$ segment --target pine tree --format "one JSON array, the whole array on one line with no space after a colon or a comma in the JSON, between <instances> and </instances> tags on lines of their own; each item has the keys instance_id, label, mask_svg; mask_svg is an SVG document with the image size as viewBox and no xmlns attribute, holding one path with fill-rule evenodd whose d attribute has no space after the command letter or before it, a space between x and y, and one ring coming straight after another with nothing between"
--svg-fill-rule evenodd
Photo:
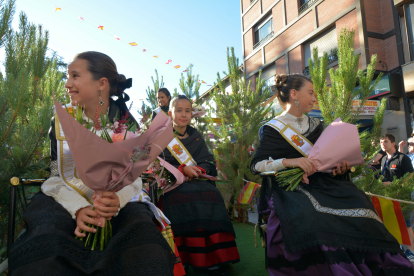
<instances>
[{"instance_id":1,"label":"pine tree","mask_svg":"<svg viewBox=\"0 0 414 276\"><path fill-rule=\"evenodd\" d=\"M239 69L239 60L235 57L233 48L227 50L228 72L228 79L231 85L232 93L225 92L225 83L218 72L217 77L217 88L212 95L212 99L217 105L216 114L222 121L220 129L216 129L213 123L208 124L209 131L214 134L216 142L214 153L219 169L221 173L220 178L224 188L229 194L228 208L231 213L235 199L237 198L245 183L244 179L248 179L252 181L257 181L259 176L253 176L250 171L250 162L253 157L249 157L249 146L257 139L259 129L265 116L270 110L271 106L263 106L262 104L269 98L270 94L269 90L263 87L265 82L261 78L261 71L256 81L257 85L255 90L251 90L250 83L246 83L245 78ZM207 119L212 122L211 108ZM248 206L240 206L245 209Z\"/></svg>"},{"instance_id":2,"label":"pine tree","mask_svg":"<svg viewBox=\"0 0 414 276\"><path fill-rule=\"evenodd\" d=\"M20 16L19 31L12 31L10 24L14 10L14 1L10 1L6 4L2 3L0 25L0 47L5 47L5 72L0 74L0 153L1 158L0 167L0 247L6 247L6 240L8 217L8 192L10 184L10 178L15 176L23 178L43 178L48 175L47 170L49 163L49 142L47 135L50 125L50 119L53 115L52 93L55 91L57 98L61 100L64 90L63 73L59 71L58 59L46 56L48 41L48 32L28 22L27 17L23 12ZM21 209L18 209L17 219L21 226Z\"/></svg>"},{"instance_id":3,"label":"pine tree","mask_svg":"<svg viewBox=\"0 0 414 276\"><path fill-rule=\"evenodd\" d=\"M199 75L193 75L193 64L190 64L187 69L186 74L181 73L181 77L179 82L179 86L181 89L183 94L193 101L193 106L200 106L204 104L200 98L200 94L199 92L201 85L201 83L199 79ZM202 118L194 118L193 120L195 128L201 133L208 144L210 144L209 139L207 135L208 130L205 118L201 117ZM178 95L177 90L175 90L174 95Z\"/></svg>"},{"instance_id":4,"label":"pine tree","mask_svg":"<svg viewBox=\"0 0 414 276\"><path fill-rule=\"evenodd\" d=\"M147 96L146 101L150 105L146 105L145 102L142 103L141 110L138 110L138 114L142 115L141 123L147 125L150 123L149 120L151 117L153 110L157 108L158 105L157 94L158 89L164 87L163 77L162 75L160 80L157 70L155 70L156 80L152 75L151 79L153 84L153 88L152 88L148 86L147 90L146 91Z\"/></svg>"},{"instance_id":5,"label":"pine tree","mask_svg":"<svg viewBox=\"0 0 414 276\"><path fill-rule=\"evenodd\" d=\"M327 74L327 56L326 52L321 58L318 58L318 50L313 48L313 60L309 59L311 77L313 81L315 90L324 121L326 126L339 117L345 122L351 123L355 123L363 105L369 95L382 76L382 72L377 78L375 82L371 84L374 76L377 59L376 55L371 55L371 61L366 71L358 69L359 59L359 55L354 54L354 44L355 32L344 29L342 29L338 41L338 55L339 61L337 70L331 68L329 71L332 87L328 89L326 80ZM366 165L355 166L356 171L352 173L352 178L357 187L366 192L403 200L411 201L411 194L414 189L414 175L407 174L403 178L395 179L389 186L384 186L381 179L375 179L373 170ZM384 115L385 105L385 99L383 99L373 118L373 126L370 131L360 132L361 150L364 154L364 159L367 163L374 157L379 148L372 145L378 144ZM401 204L403 211L407 214L414 209L414 205L405 204ZM360 108L356 110L352 110L352 100L360 100ZM357 91L355 87L358 83L360 87Z\"/></svg>"},{"instance_id":6,"label":"pine tree","mask_svg":"<svg viewBox=\"0 0 414 276\"><path fill-rule=\"evenodd\" d=\"M382 73L380 73L375 81L371 84L374 76L377 59L376 55L371 55L371 61L366 70L358 69L360 56L354 53L354 47L355 31L351 31L345 28L341 30L338 40L338 69L330 68L329 73L331 81L331 86L328 90L327 81L327 69L328 60L327 53L324 53L322 57L318 58L318 48L313 48L313 60L309 59L310 71L321 112L324 119L325 126L327 126L339 117L345 122L355 124L369 95L382 77ZM378 149L372 146L372 141L377 141L381 133L381 128L385 106L385 100L383 100L373 119L374 125L370 131L365 131L360 134L361 146L361 151L365 153L364 157L366 161L370 160ZM354 176L360 175L363 166L357 166ZM353 100L359 100L359 108L353 109ZM354 89L358 83L360 88Z\"/></svg>"}]
</instances>

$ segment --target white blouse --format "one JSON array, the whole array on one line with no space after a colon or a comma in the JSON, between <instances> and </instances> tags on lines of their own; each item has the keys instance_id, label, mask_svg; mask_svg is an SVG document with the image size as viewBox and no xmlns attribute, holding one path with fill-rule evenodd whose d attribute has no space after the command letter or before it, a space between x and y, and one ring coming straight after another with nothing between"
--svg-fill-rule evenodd
<instances>
[{"instance_id":1,"label":"white blouse","mask_svg":"<svg viewBox=\"0 0 414 276\"><path fill-rule=\"evenodd\" d=\"M85 207L92 206L86 199L77 192L69 187L62 181L60 177L51 177L42 184L41 189L44 194L52 197L60 204L69 212L73 219L76 219L76 212L81 209ZM124 207L133 197L141 192L142 188L142 181L140 177L130 185L123 187L120 191L116 192L120 203L120 207L118 211Z\"/></svg>"},{"instance_id":2,"label":"white blouse","mask_svg":"<svg viewBox=\"0 0 414 276\"><path fill-rule=\"evenodd\" d=\"M279 115L274 118L277 119L285 123L290 125L293 129L302 134L306 133L309 128L309 117L303 114L301 117L297 117L288 113L286 111ZM286 169L282 162L285 158L274 160L269 156L269 159L261 161L255 164L255 170L261 172L276 171L280 171Z\"/></svg>"}]
</instances>

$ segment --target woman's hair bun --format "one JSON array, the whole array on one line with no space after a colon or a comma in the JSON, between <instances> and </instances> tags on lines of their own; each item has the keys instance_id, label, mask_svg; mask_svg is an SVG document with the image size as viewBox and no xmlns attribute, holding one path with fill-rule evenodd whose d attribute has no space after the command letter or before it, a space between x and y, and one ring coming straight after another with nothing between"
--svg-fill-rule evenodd
<instances>
[{"instance_id":1,"label":"woman's hair bun","mask_svg":"<svg viewBox=\"0 0 414 276\"><path fill-rule=\"evenodd\" d=\"M275 78L275 84L277 91L281 92L284 84L286 83L288 79L288 75L281 74L283 75L276 75Z\"/></svg>"}]
</instances>

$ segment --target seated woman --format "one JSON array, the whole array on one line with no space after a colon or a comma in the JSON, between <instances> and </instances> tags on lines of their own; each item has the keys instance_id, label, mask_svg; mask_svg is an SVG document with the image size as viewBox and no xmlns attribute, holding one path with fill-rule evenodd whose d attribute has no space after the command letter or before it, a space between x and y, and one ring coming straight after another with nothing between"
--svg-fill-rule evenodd
<instances>
[{"instance_id":1,"label":"seated woman","mask_svg":"<svg viewBox=\"0 0 414 276\"><path fill-rule=\"evenodd\" d=\"M171 191L164 194L160 199L159 204L170 221L182 263L204 271L213 275L220 275L226 271L221 264L239 262L239 255L235 241L235 235L231 220L228 214L221 194L214 184L198 179L200 173L216 176L217 172L213 155L209 152L206 144L201 134L195 129L189 125L192 117L192 103L187 97L180 95L171 101L169 114L173 120L173 126L177 136L163 152L160 156L177 168L187 177L187 181Z\"/></svg>"},{"instance_id":2,"label":"seated woman","mask_svg":"<svg viewBox=\"0 0 414 276\"><path fill-rule=\"evenodd\" d=\"M316 100L313 85L310 79L300 75L276 76L277 97L286 111L264 125L259 131L260 143L251 164L252 173L283 170L290 167L301 167L305 173L302 183L293 191L287 191L275 182L270 186L262 186L259 211L270 214L267 226L267 242L268 270L271 275L414 275L414 268L400 249L398 242L387 230L377 214L369 198L350 181L341 176L349 170L349 164L345 161L330 173L316 172L316 164L298 151L301 144L297 145L281 135L275 124L282 124L286 126L304 141L314 144L323 131L323 126L319 119L309 117L303 114L310 112Z\"/></svg>"},{"instance_id":3,"label":"seated woman","mask_svg":"<svg viewBox=\"0 0 414 276\"><path fill-rule=\"evenodd\" d=\"M53 117L49 135L51 142L51 177L43 184L39 193L34 196L24 213L24 220L28 230L12 244L9 260L10 275L172 275L175 258L168 243L163 237L154 222L154 216L146 204L137 202L128 203L133 197L141 192L142 188L141 178L117 192L104 192L99 200L102 206L97 205L94 211L91 202L93 191L88 189L77 176L74 167L66 166L63 157L67 160L70 150L60 130L59 123ZM118 119L128 111L125 102L128 98L124 91L132 85L131 79L127 80L124 75L118 74L115 63L109 56L98 52L85 52L77 55L68 67L68 78L65 86L70 96L72 105L84 107L85 119L94 119L97 107L101 113L106 114L112 122L117 113ZM113 236L103 251L86 248L83 241L75 239L75 235L79 237L86 237L79 231L97 232L85 223L100 225L94 218L101 216L111 219L113 230ZM118 96L118 101L113 101L109 96Z\"/></svg>"},{"instance_id":4,"label":"seated woman","mask_svg":"<svg viewBox=\"0 0 414 276\"><path fill-rule=\"evenodd\" d=\"M158 103L159 107L153 111L151 121L154 120L155 116L160 112L162 111L168 114L171 97L170 93L167 88L160 88L159 90L158 88L157 95Z\"/></svg>"}]
</instances>

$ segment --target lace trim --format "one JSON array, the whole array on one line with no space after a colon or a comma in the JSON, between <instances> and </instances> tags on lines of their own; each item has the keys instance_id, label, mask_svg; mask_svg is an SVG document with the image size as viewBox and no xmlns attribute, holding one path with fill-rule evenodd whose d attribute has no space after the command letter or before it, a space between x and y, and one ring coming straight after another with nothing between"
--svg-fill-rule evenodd
<instances>
[{"instance_id":1,"label":"lace trim","mask_svg":"<svg viewBox=\"0 0 414 276\"><path fill-rule=\"evenodd\" d=\"M309 129L306 134L302 134L306 137L316 129L320 123L320 120L318 118L310 117L309 124Z\"/></svg>"},{"instance_id":2,"label":"lace trim","mask_svg":"<svg viewBox=\"0 0 414 276\"><path fill-rule=\"evenodd\" d=\"M376 220L382 224L383 223L382 221L375 212L369 209L358 208L352 209L335 209L321 206L317 200L307 191L298 185L296 189L303 193L308 197L315 209L319 212L326 213L339 216L356 217L362 217L371 218Z\"/></svg>"},{"instance_id":3,"label":"lace trim","mask_svg":"<svg viewBox=\"0 0 414 276\"><path fill-rule=\"evenodd\" d=\"M50 169L51 173L50 177L58 177L59 175L58 164L57 160L54 160L50 162Z\"/></svg>"}]
</instances>

